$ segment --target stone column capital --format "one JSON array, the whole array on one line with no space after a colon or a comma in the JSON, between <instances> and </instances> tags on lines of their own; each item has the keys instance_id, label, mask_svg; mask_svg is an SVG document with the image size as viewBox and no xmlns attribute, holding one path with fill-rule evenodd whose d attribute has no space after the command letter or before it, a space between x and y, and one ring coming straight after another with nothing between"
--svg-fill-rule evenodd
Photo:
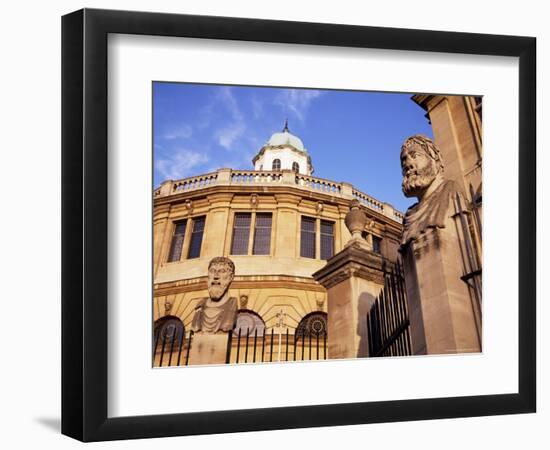
<instances>
[{"instance_id":1,"label":"stone column capital","mask_svg":"<svg viewBox=\"0 0 550 450\"><path fill-rule=\"evenodd\" d=\"M384 273L392 264L389 260L376 253L365 248L357 243L352 243L337 254L328 261L327 265L313 274L313 278L327 289L351 277L356 277L382 285L384 284Z\"/></svg>"}]
</instances>

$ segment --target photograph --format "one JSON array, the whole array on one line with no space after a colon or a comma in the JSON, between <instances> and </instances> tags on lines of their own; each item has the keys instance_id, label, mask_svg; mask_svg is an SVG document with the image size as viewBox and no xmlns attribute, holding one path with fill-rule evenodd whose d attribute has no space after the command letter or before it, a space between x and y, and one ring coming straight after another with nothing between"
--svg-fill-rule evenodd
<instances>
[{"instance_id":1,"label":"photograph","mask_svg":"<svg viewBox=\"0 0 550 450\"><path fill-rule=\"evenodd\" d=\"M483 353L482 259L482 95L390 92L194 83L162 80L152 82L152 233L152 368L173 368L202 365L286 363L347 359Z\"/></svg>"}]
</instances>

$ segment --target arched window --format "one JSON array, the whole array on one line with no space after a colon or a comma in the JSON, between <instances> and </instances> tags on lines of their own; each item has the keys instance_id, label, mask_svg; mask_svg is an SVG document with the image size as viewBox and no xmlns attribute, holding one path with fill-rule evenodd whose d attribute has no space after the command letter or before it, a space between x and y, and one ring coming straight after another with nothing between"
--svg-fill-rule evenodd
<instances>
[{"instance_id":1,"label":"arched window","mask_svg":"<svg viewBox=\"0 0 550 450\"><path fill-rule=\"evenodd\" d=\"M293 162L292 165L292 170L297 173L299 173L300 169L299 164L297 162Z\"/></svg>"},{"instance_id":2,"label":"arched window","mask_svg":"<svg viewBox=\"0 0 550 450\"><path fill-rule=\"evenodd\" d=\"M277 171L281 170L281 163L280 159L274 159L272 165L272 169L273 171Z\"/></svg>"},{"instance_id":3,"label":"arched window","mask_svg":"<svg viewBox=\"0 0 550 450\"><path fill-rule=\"evenodd\" d=\"M297 340L303 337L310 337L308 336L318 337L316 336L322 337L326 336L328 327L327 322L327 314L323 312L316 311L308 314L302 318L296 329L295 334L295 339Z\"/></svg>"},{"instance_id":4,"label":"arched window","mask_svg":"<svg viewBox=\"0 0 550 450\"><path fill-rule=\"evenodd\" d=\"M238 336L240 331L241 337L249 335L250 336L263 336L265 331L265 323L261 317L256 313L250 310L242 309L238 311L237 317L236 326L233 332L233 336Z\"/></svg>"},{"instance_id":5,"label":"arched window","mask_svg":"<svg viewBox=\"0 0 550 450\"><path fill-rule=\"evenodd\" d=\"M170 346L174 340L176 345L183 340L185 336L185 330L183 322L178 317L169 315L158 319L154 324L154 344L156 347L156 351L160 349L164 343L166 349Z\"/></svg>"}]
</instances>

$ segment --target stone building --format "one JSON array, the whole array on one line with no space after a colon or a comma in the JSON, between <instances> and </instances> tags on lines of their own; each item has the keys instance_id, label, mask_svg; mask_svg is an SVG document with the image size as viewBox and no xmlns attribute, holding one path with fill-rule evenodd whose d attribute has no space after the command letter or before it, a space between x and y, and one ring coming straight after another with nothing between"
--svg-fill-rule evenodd
<instances>
[{"instance_id":1,"label":"stone building","mask_svg":"<svg viewBox=\"0 0 550 450\"><path fill-rule=\"evenodd\" d=\"M207 295L206 285L208 261L217 256L228 256L236 264L235 276L229 293L240 301L236 332L260 335L280 332L294 336L297 331L313 327L326 330L327 316L326 289L312 278L312 274L325 266L327 260L342 250L351 236L344 223L352 200L358 199L369 220L363 234L370 248L375 252L392 261L396 260L401 230L402 214L391 206L360 191L348 183L313 177L312 157L298 136L293 135L286 124L282 132L274 133L253 159L254 170L238 170L223 167L215 172L178 180L166 180L154 193L154 291L153 308L157 334L163 326L188 330L198 301Z\"/></svg>"},{"instance_id":2,"label":"stone building","mask_svg":"<svg viewBox=\"0 0 550 450\"><path fill-rule=\"evenodd\" d=\"M245 362L403 355L429 353L429 346L419 346L419 342L434 334L430 327L444 331L463 326L452 318L442 327L442 315L426 323L419 310L431 311L445 302L445 294L428 298L410 295L406 308L405 281L410 285L431 285L438 270L437 256L428 261L430 270L403 274L399 265L404 215L389 204L363 193L348 183L313 176L313 160L300 138L292 134L286 125L281 132L273 134L252 160L254 170L220 169L214 172L178 180L166 180L153 192L154 256L154 285L153 308L156 351L154 365L163 365L164 339L172 343L170 358L176 338L186 341L197 304L207 296L208 263L213 257L227 256L235 263L235 275L228 293L239 301L236 328L228 338L226 361ZM476 336L481 347L482 197L482 131L481 98L473 97L416 94L411 99L424 109L433 129L434 141L443 156L445 178L456 182L465 202L452 217L458 234L460 251L451 263L457 270L451 283L464 284L468 305L474 309ZM176 343L178 365L192 346ZM353 213L355 224L353 240L348 228ZM458 347L435 353L461 352ZM395 162L399 165L399 149L395 148ZM390 338L399 331L398 339Z\"/></svg>"}]
</instances>

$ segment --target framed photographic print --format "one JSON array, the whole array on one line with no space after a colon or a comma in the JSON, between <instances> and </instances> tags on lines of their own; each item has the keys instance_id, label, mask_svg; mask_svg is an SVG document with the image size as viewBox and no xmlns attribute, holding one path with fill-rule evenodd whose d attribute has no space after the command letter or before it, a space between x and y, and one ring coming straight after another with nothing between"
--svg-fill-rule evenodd
<instances>
[{"instance_id":1,"label":"framed photographic print","mask_svg":"<svg viewBox=\"0 0 550 450\"><path fill-rule=\"evenodd\" d=\"M62 433L84 441L106 440L535 412L535 38L87 9L63 16L63 182Z\"/></svg>"}]
</instances>

